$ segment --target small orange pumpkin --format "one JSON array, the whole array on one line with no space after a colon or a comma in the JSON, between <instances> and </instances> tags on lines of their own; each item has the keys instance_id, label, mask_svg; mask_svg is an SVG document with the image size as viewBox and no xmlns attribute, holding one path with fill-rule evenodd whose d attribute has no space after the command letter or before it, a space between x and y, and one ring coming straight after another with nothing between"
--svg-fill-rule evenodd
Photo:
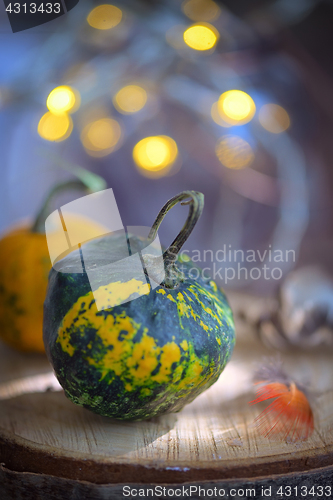
<instances>
[{"instance_id":1,"label":"small orange pumpkin","mask_svg":"<svg viewBox=\"0 0 333 500\"><path fill-rule=\"evenodd\" d=\"M22 351L45 352L44 348L42 331L43 317L43 306L47 289L49 272L51 268L51 263L47 243L44 226L50 200L56 192L63 190L64 188L83 187L87 190L87 185L79 181L56 185L51 192L43 206L33 226L25 226L13 229L6 233L0 241L0 338L9 345ZM72 215L78 232L83 226L88 232L90 226L92 230L101 226L93 221L80 216ZM57 241L56 237L52 240Z\"/></svg>"}]
</instances>

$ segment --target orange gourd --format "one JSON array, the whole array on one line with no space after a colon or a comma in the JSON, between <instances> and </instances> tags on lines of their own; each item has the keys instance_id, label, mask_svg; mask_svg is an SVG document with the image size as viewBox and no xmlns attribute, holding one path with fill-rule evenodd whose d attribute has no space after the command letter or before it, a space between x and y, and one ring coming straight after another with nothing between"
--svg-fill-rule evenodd
<instances>
[{"instance_id":1,"label":"orange gourd","mask_svg":"<svg viewBox=\"0 0 333 500\"><path fill-rule=\"evenodd\" d=\"M48 281L48 274L51 268L51 264L48 251L45 234L33 233L27 227L9 232L0 242L0 338L13 347L21 350L43 352L44 348L42 336L43 307Z\"/></svg>"},{"instance_id":2,"label":"orange gourd","mask_svg":"<svg viewBox=\"0 0 333 500\"><path fill-rule=\"evenodd\" d=\"M43 305L46 294L48 282L48 276L51 266L44 226L50 200L58 192L64 189L79 187L87 190L87 185L80 181L73 181L64 184L60 184L53 188L42 208L33 226L26 226L13 229L6 233L0 241L0 338L9 345L22 351L44 352L42 329L43 317ZM85 229L100 227L96 222L79 216L73 216L78 230L84 225Z\"/></svg>"}]
</instances>

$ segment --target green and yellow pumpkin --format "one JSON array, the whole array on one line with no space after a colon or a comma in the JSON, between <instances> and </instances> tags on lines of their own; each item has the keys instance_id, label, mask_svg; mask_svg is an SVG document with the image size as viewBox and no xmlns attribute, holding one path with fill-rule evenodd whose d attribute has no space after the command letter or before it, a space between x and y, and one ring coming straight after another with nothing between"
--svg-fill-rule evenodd
<instances>
[{"instance_id":1,"label":"green and yellow pumpkin","mask_svg":"<svg viewBox=\"0 0 333 500\"><path fill-rule=\"evenodd\" d=\"M147 242L131 235L131 243L136 242L138 250L148 244L155 235L166 212L179 201L190 198L190 214L183 229L171 246L163 255L165 266L165 280L153 290L150 283L142 282L142 265L130 269L123 259L121 240L115 234L84 244L85 262L92 262L99 279L99 286L92 292L86 271L74 273L70 270L81 263L81 251L72 252L58 263L57 270L51 269L47 296L44 306L44 341L47 354L67 397L74 403L102 415L123 420L139 420L146 419L168 412L176 412L213 384L219 377L231 355L235 341L233 317L225 295L212 280L206 279L190 260L184 262L178 256L180 248L189 235L202 211L204 197L200 193L189 191L176 196L163 207L154 224ZM109 261L109 251L112 246L114 259L119 249L119 266L113 271L112 280L106 275L104 267ZM99 295L118 301L119 305L101 310L97 309L95 298Z\"/></svg>"}]
</instances>

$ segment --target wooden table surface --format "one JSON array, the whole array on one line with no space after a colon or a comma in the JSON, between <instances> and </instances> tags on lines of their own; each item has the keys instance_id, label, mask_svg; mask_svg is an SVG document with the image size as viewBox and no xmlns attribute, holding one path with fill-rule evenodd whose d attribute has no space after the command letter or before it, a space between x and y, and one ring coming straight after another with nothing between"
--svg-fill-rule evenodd
<instances>
[{"instance_id":1,"label":"wooden table surface","mask_svg":"<svg viewBox=\"0 0 333 500\"><path fill-rule=\"evenodd\" d=\"M144 483L157 482L175 483L190 481L264 477L333 466L333 351L303 352L294 351L281 354L285 366L295 378L307 382L319 394L314 398L315 432L307 441L295 443L267 439L259 435L253 424L254 418L263 409L247 404L254 396L251 380L253 372L266 356L275 354L265 348L247 328L237 325L238 339L233 357L217 383L177 414L170 414L144 422L124 423L99 416L73 404L65 397L44 356L21 354L0 343L0 464L8 471L27 472L98 484L132 482Z\"/></svg>"}]
</instances>

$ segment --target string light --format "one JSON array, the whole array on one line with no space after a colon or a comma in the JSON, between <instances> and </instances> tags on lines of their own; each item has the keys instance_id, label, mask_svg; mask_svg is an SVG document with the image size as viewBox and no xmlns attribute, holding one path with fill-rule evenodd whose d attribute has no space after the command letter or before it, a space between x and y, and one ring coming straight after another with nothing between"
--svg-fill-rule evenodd
<instances>
[{"instance_id":1,"label":"string light","mask_svg":"<svg viewBox=\"0 0 333 500\"><path fill-rule=\"evenodd\" d=\"M219 34L215 27L207 23L201 23L192 26L185 30L183 37L186 44L193 49L199 51L204 51L212 49L216 44L219 37Z\"/></svg>"},{"instance_id":2,"label":"string light","mask_svg":"<svg viewBox=\"0 0 333 500\"><path fill-rule=\"evenodd\" d=\"M215 150L216 155L221 163L226 167L230 169L242 169L248 166L253 162L254 158L254 154L250 144L240 137L231 135L225 135L217 142Z\"/></svg>"},{"instance_id":3,"label":"string light","mask_svg":"<svg viewBox=\"0 0 333 500\"><path fill-rule=\"evenodd\" d=\"M118 25L121 21L122 17L122 11L117 7L113 5L108 4L104 4L96 7L88 14L87 20L88 24L92 27L99 30L108 30L113 28Z\"/></svg>"},{"instance_id":4,"label":"string light","mask_svg":"<svg viewBox=\"0 0 333 500\"><path fill-rule=\"evenodd\" d=\"M264 128L268 131L276 134L281 133L287 130L290 126L290 118L286 110L282 107L276 104L266 104L261 107L259 114L259 121Z\"/></svg>"},{"instance_id":5,"label":"string light","mask_svg":"<svg viewBox=\"0 0 333 500\"><path fill-rule=\"evenodd\" d=\"M70 135L73 129L73 123L71 117L67 113L61 114L54 114L49 111L40 119L38 126L38 132L41 137L46 140L55 142L59 142L67 139Z\"/></svg>"},{"instance_id":6,"label":"string light","mask_svg":"<svg viewBox=\"0 0 333 500\"><path fill-rule=\"evenodd\" d=\"M102 118L87 124L82 131L81 136L81 141L89 155L97 157L104 157L111 153L119 143L122 133L121 127L116 120L109 118Z\"/></svg>"},{"instance_id":7,"label":"string light","mask_svg":"<svg viewBox=\"0 0 333 500\"><path fill-rule=\"evenodd\" d=\"M218 111L222 119L231 124L232 125L239 125L244 124L250 121L253 117L255 113L256 109L255 103L251 97L246 93L242 91L238 90L231 90L223 93L220 97L218 101Z\"/></svg>"},{"instance_id":8,"label":"string light","mask_svg":"<svg viewBox=\"0 0 333 500\"><path fill-rule=\"evenodd\" d=\"M215 123L226 128L228 128L232 126L233 125L229 123L224 120L221 116L218 109L218 102L214 102L211 108L211 116Z\"/></svg>"},{"instance_id":9,"label":"string light","mask_svg":"<svg viewBox=\"0 0 333 500\"><path fill-rule=\"evenodd\" d=\"M142 87L135 85L128 85L119 90L115 96L113 102L118 111L124 114L128 114L135 113L141 110L145 105L147 101L147 93Z\"/></svg>"},{"instance_id":10,"label":"string light","mask_svg":"<svg viewBox=\"0 0 333 500\"><path fill-rule=\"evenodd\" d=\"M63 86L57 87L51 91L47 99L46 105L49 110L50 111L55 114L62 114L66 112L72 112L77 110L80 104L80 94L69 86Z\"/></svg>"},{"instance_id":11,"label":"string light","mask_svg":"<svg viewBox=\"0 0 333 500\"><path fill-rule=\"evenodd\" d=\"M182 3L182 9L185 15L194 21L212 21L218 18L221 12L220 8L214 1L210 0L188 0Z\"/></svg>"},{"instance_id":12,"label":"string light","mask_svg":"<svg viewBox=\"0 0 333 500\"><path fill-rule=\"evenodd\" d=\"M159 136L146 137L137 143L133 150L133 159L138 167L144 170L156 172L171 166L177 158L178 150L176 142L170 137L161 135Z\"/></svg>"}]
</instances>

